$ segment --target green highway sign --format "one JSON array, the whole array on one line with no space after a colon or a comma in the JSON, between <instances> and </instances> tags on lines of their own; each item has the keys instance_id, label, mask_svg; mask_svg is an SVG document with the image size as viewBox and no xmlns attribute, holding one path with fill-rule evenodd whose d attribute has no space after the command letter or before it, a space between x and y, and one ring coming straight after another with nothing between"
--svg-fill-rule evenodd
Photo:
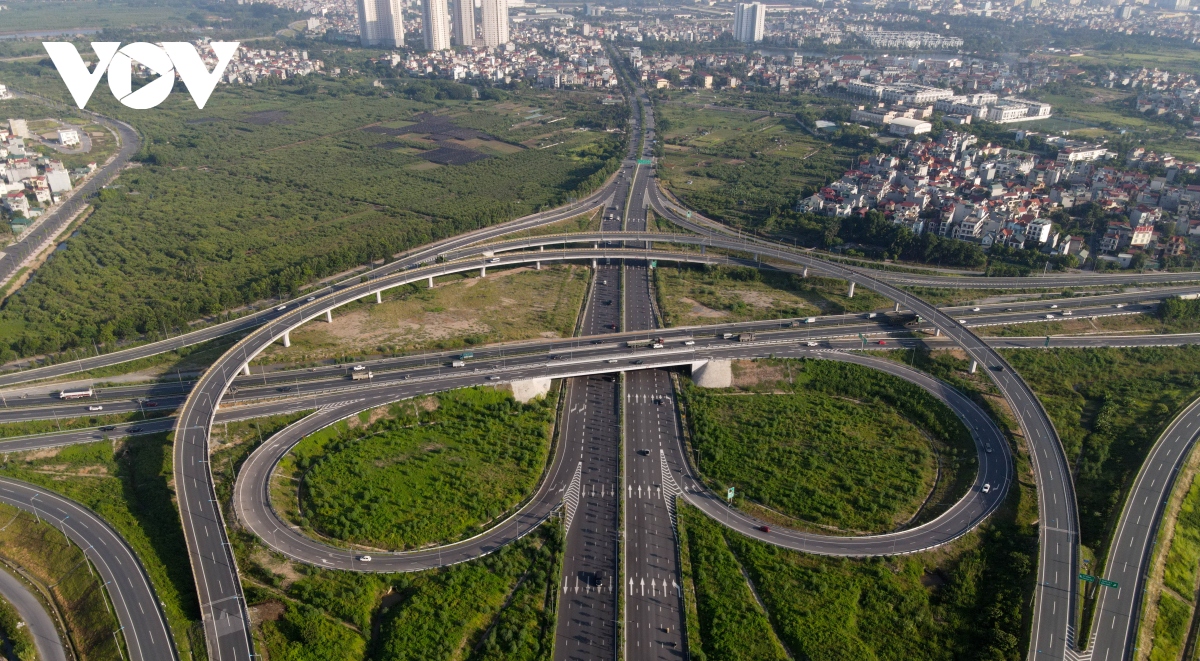
<instances>
[{"instance_id":1,"label":"green highway sign","mask_svg":"<svg viewBox=\"0 0 1200 661\"><path fill-rule=\"evenodd\" d=\"M1100 585L1111 588L1116 588L1119 586L1117 582L1099 578L1098 581Z\"/></svg>"},{"instance_id":2,"label":"green highway sign","mask_svg":"<svg viewBox=\"0 0 1200 661\"><path fill-rule=\"evenodd\" d=\"M652 260L650 263L649 268L654 270L657 266L657 260Z\"/></svg>"},{"instance_id":3,"label":"green highway sign","mask_svg":"<svg viewBox=\"0 0 1200 661\"><path fill-rule=\"evenodd\" d=\"M653 162L649 159L640 159L636 162L640 165L649 165Z\"/></svg>"},{"instance_id":4,"label":"green highway sign","mask_svg":"<svg viewBox=\"0 0 1200 661\"><path fill-rule=\"evenodd\" d=\"M689 218L692 216L692 212L690 211L689 210L686 214L686 217Z\"/></svg>"},{"instance_id":5,"label":"green highway sign","mask_svg":"<svg viewBox=\"0 0 1200 661\"><path fill-rule=\"evenodd\" d=\"M1048 336L1045 338L1045 342L1044 346L1048 347L1050 344L1050 336Z\"/></svg>"},{"instance_id":6,"label":"green highway sign","mask_svg":"<svg viewBox=\"0 0 1200 661\"><path fill-rule=\"evenodd\" d=\"M727 499L728 501L732 501L734 497L735 493L735 488L733 487L729 487L727 493Z\"/></svg>"},{"instance_id":7,"label":"green highway sign","mask_svg":"<svg viewBox=\"0 0 1200 661\"><path fill-rule=\"evenodd\" d=\"M1091 583L1096 581L1096 577L1094 576L1083 573L1079 573L1078 578L1081 580Z\"/></svg>"}]
</instances>

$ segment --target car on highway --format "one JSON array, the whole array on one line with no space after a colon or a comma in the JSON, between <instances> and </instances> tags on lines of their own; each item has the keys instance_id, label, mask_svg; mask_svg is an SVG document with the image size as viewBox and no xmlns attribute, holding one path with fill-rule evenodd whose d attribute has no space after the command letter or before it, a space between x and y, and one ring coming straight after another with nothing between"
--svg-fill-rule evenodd
<instances>
[{"instance_id":1,"label":"car on highway","mask_svg":"<svg viewBox=\"0 0 1200 661\"><path fill-rule=\"evenodd\" d=\"M500 380L501 377L496 375L488 376L488 380L492 381L496 381Z\"/></svg>"},{"instance_id":2,"label":"car on highway","mask_svg":"<svg viewBox=\"0 0 1200 661\"><path fill-rule=\"evenodd\" d=\"M1045 317L1045 319L1053 319L1055 318L1053 314L1046 314Z\"/></svg>"},{"instance_id":3,"label":"car on highway","mask_svg":"<svg viewBox=\"0 0 1200 661\"><path fill-rule=\"evenodd\" d=\"M980 312L982 308L978 307L974 307L973 309L972 307L972 312Z\"/></svg>"},{"instance_id":4,"label":"car on highway","mask_svg":"<svg viewBox=\"0 0 1200 661\"><path fill-rule=\"evenodd\" d=\"M128 433L133 434L141 432L143 428L139 426L132 426L134 427L129 427L127 430Z\"/></svg>"},{"instance_id":5,"label":"car on highway","mask_svg":"<svg viewBox=\"0 0 1200 661\"><path fill-rule=\"evenodd\" d=\"M985 483L981 489L982 493L986 494L990 492L990 483Z\"/></svg>"},{"instance_id":6,"label":"car on highway","mask_svg":"<svg viewBox=\"0 0 1200 661\"><path fill-rule=\"evenodd\" d=\"M764 525L759 527L759 531L766 533L770 533L770 527L766 525Z\"/></svg>"},{"instance_id":7,"label":"car on highway","mask_svg":"<svg viewBox=\"0 0 1200 661\"><path fill-rule=\"evenodd\" d=\"M116 427L115 425L106 425L99 427L98 430L104 432L113 431L117 428Z\"/></svg>"},{"instance_id":8,"label":"car on highway","mask_svg":"<svg viewBox=\"0 0 1200 661\"><path fill-rule=\"evenodd\" d=\"M358 364L360 365L355 365L352 369L352 371L361 371L366 369L364 365Z\"/></svg>"},{"instance_id":9,"label":"car on highway","mask_svg":"<svg viewBox=\"0 0 1200 661\"><path fill-rule=\"evenodd\" d=\"M649 449L640 449L636 451L638 454L643 456L647 456L651 453Z\"/></svg>"},{"instance_id":10,"label":"car on highway","mask_svg":"<svg viewBox=\"0 0 1200 661\"><path fill-rule=\"evenodd\" d=\"M87 410L90 411L101 411L103 410L103 406L101 405L90 405Z\"/></svg>"},{"instance_id":11,"label":"car on highway","mask_svg":"<svg viewBox=\"0 0 1200 661\"><path fill-rule=\"evenodd\" d=\"M603 586L605 581L607 580L607 576L605 570L598 570L592 574L592 584L595 586Z\"/></svg>"},{"instance_id":12,"label":"car on highway","mask_svg":"<svg viewBox=\"0 0 1200 661\"><path fill-rule=\"evenodd\" d=\"M306 298L306 302L310 302L314 301L316 297L314 296L310 296Z\"/></svg>"},{"instance_id":13,"label":"car on highway","mask_svg":"<svg viewBox=\"0 0 1200 661\"><path fill-rule=\"evenodd\" d=\"M650 348L656 349L660 349L664 348L665 345L661 343L653 343Z\"/></svg>"},{"instance_id":14,"label":"car on highway","mask_svg":"<svg viewBox=\"0 0 1200 661\"><path fill-rule=\"evenodd\" d=\"M819 343L815 341L808 341L807 343L806 341L806 346L810 347L814 347L819 346Z\"/></svg>"},{"instance_id":15,"label":"car on highway","mask_svg":"<svg viewBox=\"0 0 1200 661\"><path fill-rule=\"evenodd\" d=\"M502 260L498 257L494 257L490 259L489 258L488 263L497 263L501 261Z\"/></svg>"},{"instance_id":16,"label":"car on highway","mask_svg":"<svg viewBox=\"0 0 1200 661\"><path fill-rule=\"evenodd\" d=\"M1004 312L1013 312L1014 310L1014 308L1008 307L1010 308L1005 308Z\"/></svg>"},{"instance_id":17,"label":"car on highway","mask_svg":"<svg viewBox=\"0 0 1200 661\"><path fill-rule=\"evenodd\" d=\"M640 360L636 360L631 364L639 365L644 364L644 361L639 359Z\"/></svg>"},{"instance_id":18,"label":"car on highway","mask_svg":"<svg viewBox=\"0 0 1200 661\"><path fill-rule=\"evenodd\" d=\"M606 361L606 362L610 364L615 364L619 362L618 359L610 359Z\"/></svg>"},{"instance_id":19,"label":"car on highway","mask_svg":"<svg viewBox=\"0 0 1200 661\"><path fill-rule=\"evenodd\" d=\"M986 453L992 453L992 447L990 443L985 443L985 449Z\"/></svg>"},{"instance_id":20,"label":"car on highway","mask_svg":"<svg viewBox=\"0 0 1200 661\"><path fill-rule=\"evenodd\" d=\"M1125 304L1123 303L1116 303L1114 307L1119 309L1125 307Z\"/></svg>"},{"instance_id":21,"label":"car on highway","mask_svg":"<svg viewBox=\"0 0 1200 661\"><path fill-rule=\"evenodd\" d=\"M158 402L154 402L150 401L152 402L146 402L145 401L144 406L149 408L153 408L158 406Z\"/></svg>"},{"instance_id":22,"label":"car on highway","mask_svg":"<svg viewBox=\"0 0 1200 661\"><path fill-rule=\"evenodd\" d=\"M362 555L357 557L357 560L361 562L371 562L373 558L369 555Z\"/></svg>"},{"instance_id":23,"label":"car on highway","mask_svg":"<svg viewBox=\"0 0 1200 661\"><path fill-rule=\"evenodd\" d=\"M1056 309L1059 307L1058 304L1052 304L1048 307L1051 309Z\"/></svg>"},{"instance_id":24,"label":"car on highway","mask_svg":"<svg viewBox=\"0 0 1200 661\"><path fill-rule=\"evenodd\" d=\"M286 310L287 306L285 305L280 305L274 310L278 311L282 311Z\"/></svg>"},{"instance_id":25,"label":"car on highway","mask_svg":"<svg viewBox=\"0 0 1200 661\"><path fill-rule=\"evenodd\" d=\"M1062 313L1063 316L1070 316L1074 315L1072 310L1067 310L1063 312Z\"/></svg>"},{"instance_id":26,"label":"car on highway","mask_svg":"<svg viewBox=\"0 0 1200 661\"><path fill-rule=\"evenodd\" d=\"M282 386L277 388L278 393L279 392L289 392L294 389L293 388L292 386Z\"/></svg>"},{"instance_id":27,"label":"car on highway","mask_svg":"<svg viewBox=\"0 0 1200 661\"><path fill-rule=\"evenodd\" d=\"M687 340L682 343L686 346L692 346L696 343L692 340Z\"/></svg>"},{"instance_id":28,"label":"car on highway","mask_svg":"<svg viewBox=\"0 0 1200 661\"><path fill-rule=\"evenodd\" d=\"M878 345L887 345L886 340L882 340L882 339L877 342Z\"/></svg>"},{"instance_id":29,"label":"car on highway","mask_svg":"<svg viewBox=\"0 0 1200 661\"><path fill-rule=\"evenodd\" d=\"M964 319L960 319L959 318L958 323L965 325L967 322L968 321Z\"/></svg>"}]
</instances>

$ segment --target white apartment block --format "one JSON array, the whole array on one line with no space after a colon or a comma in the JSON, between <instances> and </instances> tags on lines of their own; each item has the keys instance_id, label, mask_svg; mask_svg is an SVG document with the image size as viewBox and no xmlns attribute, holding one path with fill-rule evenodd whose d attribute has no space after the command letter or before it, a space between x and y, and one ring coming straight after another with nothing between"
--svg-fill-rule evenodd
<instances>
[{"instance_id":1,"label":"white apartment block","mask_svg":"<svg viewBox=\"0 0 1200 661\"><path fill-rule=\"evenodd\" d=\"M447 50L451 48L450 36L449 13L447 0L423 0L423 31L424 43L426 50L433 51Z\"/></svg>"},{"instance_id":2,"label":"white apartment block","mask_svg":"<svg viewBox=\"0 0 1200 661\"><path fill-rule=\"evenodd\" d=\"M401 0L358 0L358 10L361 44L368 47L398 48L404 46L404 29L402 17Z\"/></svg>"},{"instance_id":3,"label":"white apartment block","mask_svg":"<svg viewBox=\"0 0 1200 661\"><path fill-rule=\"evenodd\" d=\"M758 42L763 39L765 28L765 18L766 8L760 2L738 4L735 10L735 19L733 36L738 41L748 43Z\"/></svg>"},{"instance_id":4,"label":"white apartment block","mask_svg":"<svg viewBox=\"0 0 1200 661\"><path fill-rule=\"evenodd\" d=\"M475 38L475 12L473 0L454 0L454 6L453 37L456 44L469 47L473 45Z\"/></svg>"},{"instance_id":5,"label":"white apartment block","mask_svg":"<svg viewBox=\"0 0 1200 661\"><path fill-rule=\"evenodd\" d=\"M500 46L510 41L510 30L507 0L482 0L481 23L481 28L484 45L489 48Z\"/></svg>"}]
</instances>

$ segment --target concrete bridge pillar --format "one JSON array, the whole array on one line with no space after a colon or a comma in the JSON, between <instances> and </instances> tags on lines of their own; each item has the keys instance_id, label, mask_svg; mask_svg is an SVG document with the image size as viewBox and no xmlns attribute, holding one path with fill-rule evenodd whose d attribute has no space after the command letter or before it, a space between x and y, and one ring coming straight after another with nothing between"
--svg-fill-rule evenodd
<instances>
[{"instance_id":1,"label":"concrete bridge pillar","mask_svg":"<svg viewBox=\"0 0 1200 661\"><path fill-rule=\"evenodd\" d=\"M598 265L597 263L597 259L593 258L592 261L592 268L595 269L596 269Z\"/></svg>"},{"instance_id":2,"label":"concrete bridge pillar","mask_svg":"<svg viewBox=\"0 0 1200 661\"><path fill-rule=\"evenodd\" d=\"M900 310L900 303L898 302L896 302L894 306L894 310L895 312L899 312Z\"/></svg>"},{"instance_id":3,"label":"concrete bridge pillar","mask_svg":"<svg viewBox=\"0 0 1200 661\"><path fill-rule=\"evenodd\" d=\"M706 245L702 244L701 245L701 253L702 255L706 254Z\"/></svg>"},{"instance_id":4,"label":"concrete bridge pillar","mask_svg":"<svg viewBox=\"0 0 1200 661\"><path fill-rule=\"evenodd\" d=\"M935 337L940 337L941 334L940 329L940 328L935 327Z\"/></svg>"},{"instance_id":5,"label":"concrete bridge pillar","mask_svg":"<svg viewBox=\"0 0 1200 661\"><path fill-rule=\"evenodd\" d=\"M428 279L428 288L432 288L434 287L433 276L429 276Z\"/></svg>"},{"instance_id":6,"label":"concrete bridge pillar","mask_svg":"<svg viewBox=\"0 0 1200 661\"><path fill-rule=\"evenodd\" d=\"M382 303L381 292L382 291L376 291L375 294L376 303L380 304Z\"/></svg>"},{"instance_id":7,"label":"concrete bridge pillar","mask_svg":"<svg viewBox=\"0 0 1200 661\"><path fill-rule=\"evenodd\" d=\"M852 281L849 288L848 298L852 298L854 297L855 287L855 283Z\"/></svg>"},{"instance_id":8,"label":"concrete bridge pillar","mask_svg":"<svg viewBox=\"0 0 1200 661\"><path fill-rule=\"evenodd\" d=\"M692 378L696 386L707 388L727 388L732 386L731 359L711 359L706 361L698 361L691 364Z\"/></svg>"},{"instance_id":9,"label":"concrete bridge pillar","mask_svg":"<svg viewBox=\"0 0 1200 661\"><path fill-rule=\"evenodd\" d=\"M250 376L251 374L251 369L249 364L247 363L242 367L242 371L245 376Z\"/></svg>"},{"instance_id":10,"label":"concrete bridge pillar","mask_svg":"<svg viewBox=\"0 0 1200 661\"><path fill-rule=\"evenodd\" d=\"M533 378L535 379L516 380L511 383L511 388L515 399L523 403L526 403L538 397L545 396L549 391L551 383L551 378Z\"/></svg>"},{"instance_id":11,"label":"concrete bridge pillar","mask_svg":"<svg viewBox=\"0 0 1200 661\"><path fill-rule=\"evenodd\" d=\"M544 251L545 246L544 245L540 245L542 246L539 246L539 251L545 252Z\"/></svg>"},{"instance_id":12,"label":"concrete bridge pillar","mask_svg":"<svg viewBox=\"0 0 1200 661\"><path fill-rule=\"evenodd\" d=\"M541 270L540 261L535 261L535 270L539 271Z\"/></svg>"},{"instance_id":13,"label":"concrete bridge pillar","mask_svg":"<svg viewBox=\"0 0 1200 661\"><path fill-rule=\"evenodd\" d=\"M808 267L805 267L803 270L802 276L803 278L807 278L808 276Z\"/></svg>"},{"instance_id":14,"label":"concrete bridge pillar","mask_svg":"<svg viewBox=\"0 0 1200 661\"><path fill-rule=\"evenodd\" d=\"M291 346L290 339L290 332L285 332L282 337L283 345L286 348Z\"/></svg>"},{"instance_id":15,"label":"concrete bridge pillar","mask_svg":"<svg viewBox=\"0 0 1200 661\"><path fill-rule=\"evenodd\" d=\"M971 374L975 374L977 370L978 364L976 360L972 360L970 367L970 372Z\"/></svg>"},{"instance_id":16,"label":"concrete bridge pillar","mask_svg":"<svg viewBox=\"0 0 1200 661\"><path fill-rule=\"evenodd\" d=\"M327 310L325 313L325 318L327 323L332 323L332 317L331 310Z\"/></svg>"},{"instance_id":17,"label":"concrete bridge pillar","mask_svg":"<svg viewBox=\"0 0 1200 661\"><path fill-rule=\"evenodd\" d=\"M486 266L482 267L481 266L480 278L482 278L486 277Z\"/></svg>"},{"instance_id":18,"label":"concrete bridge pillar","mask_svg":"<svg viewBox=\"0 0 1200 661\"><path fill-rule=\"evenodd\" d=\"M593 245L593 249L598 249L598 242L594 242Z\"/></svg>"}]
</instances>

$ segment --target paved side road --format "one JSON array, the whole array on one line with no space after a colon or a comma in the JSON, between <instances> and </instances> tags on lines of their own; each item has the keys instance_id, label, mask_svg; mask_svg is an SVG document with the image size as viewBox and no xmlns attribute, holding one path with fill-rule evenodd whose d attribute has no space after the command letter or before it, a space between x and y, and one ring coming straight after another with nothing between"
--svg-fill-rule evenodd
<instances>
[{"instance_id":1,"label":"paved side road","mask_svg":"<svg viewBox=\"0 0 1200 661\"><path fill-rule=\"evenodd\" d=\"M21 581L6 570L0 570L0 592L14 607L24 622L33 640L40 661L67 661L66 654L55 623L43 606L42 602L36 598Z\"/></svg>"}]
</instances>

